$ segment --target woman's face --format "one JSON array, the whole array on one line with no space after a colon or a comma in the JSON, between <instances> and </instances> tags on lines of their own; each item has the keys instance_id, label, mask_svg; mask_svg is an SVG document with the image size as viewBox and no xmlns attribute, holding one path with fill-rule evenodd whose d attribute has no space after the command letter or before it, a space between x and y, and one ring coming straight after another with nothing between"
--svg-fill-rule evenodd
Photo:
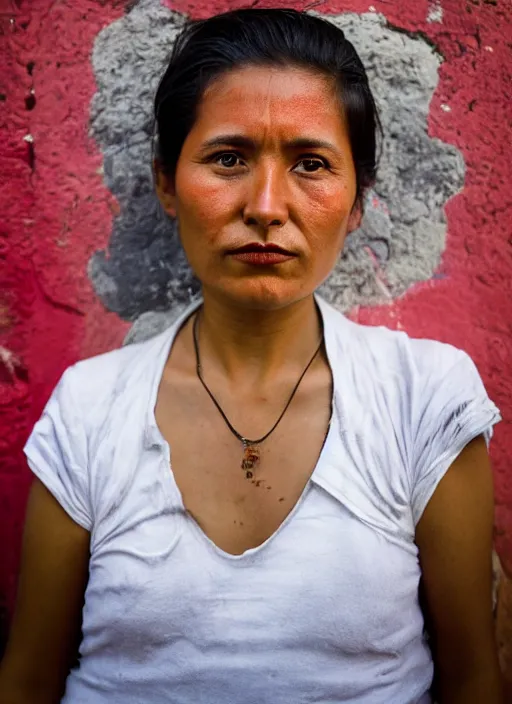
<instances>
[{"instance_id":1,"label":"woman's face","mask_svg":"<svg viewBox=\"0 0 512 704\"><path fill-rule=\"evenodd\" d=\"M222 75L208 87L199 107L197 119L185 141L178 161L174 181L158 172L157 185L160 198L168 213L177 217L181 241L190 264L203 286L204 292L250 308L275 309L291 304L311 294L328 276L340 254L347 233L359 226L360 210L355 206L356 178L348 134L333 85L326 79L312 72L297 68L246 67ZM262 250L261 245L274 245L284 251Z\"/></svg>"}]
</instances>

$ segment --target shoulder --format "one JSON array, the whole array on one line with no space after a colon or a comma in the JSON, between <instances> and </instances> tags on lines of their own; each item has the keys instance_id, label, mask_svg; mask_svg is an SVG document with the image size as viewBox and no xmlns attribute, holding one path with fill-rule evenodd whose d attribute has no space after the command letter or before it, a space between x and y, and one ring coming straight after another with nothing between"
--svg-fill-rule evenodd
<instances>
[{"instance_id":1,"label":"shoulder","mask_svg":"<svg viewBox=\"0 0 512 704\"><path fill-rule=\"evenodd\" d=\"M73 414L79 414L83 420L93 416L96 422L101 422L101 418L121 395L137 395L142 384L146 384L154 374L159 360L164 353L172 332L168 330L146 341L132 344L80 361L66 369L54 392L54 396L62 404L72 405Z\"/></svg>"},{"instance_id":2,"label":"shoulder","mask_svg":"<svg viewBox=\"0 0 512 704\"><path fill-rule=\"evenodd\" d=\"M436 378L441 378L455 367L460 366L473 370L475 366L468 354L455 346L430 339L413 338L403 331L393 330L383 326L367 326L352 321L323 300L321 306L328 334L330 333L338 352L349 357L359 366L364 367L365 374L381 379L392 377L397 381L410 382L426 379L433 383Z\"/></svg>"},{"instance_id":3,"label":"shoulder","mask_svg":"<svg viewBox=\"0 0 512 704\"><path fill-rule=\"evenodd\" d=\"M457 430L464 419L479 426L489 439L491 434L490 427L499 420L499 411L489 398L480 374L474 362L466 352L452 345L433 340L412 338L403 331L394 331L384 327L364 326L351 321L331 306L323 302L322 309L326 326L326 335L335 351L335 374L342 374L346 382L348 368L351 391L365 407L374 402L381 410L385 408L397 427L410 429L412 436L419 437L424 433L432 433L450 426ZM476 424L477 417L483 421Z\"/></svg>"},{"instance_id":4,"label":"shoulder","mask_svg":"<svg viewBox=\"0 0 512 704\"><path fill-rule=\"evenodd\" d=\"M364 456L358 472L368 476L368 486L378 486L381 493L375 503L388 509L394 506L395 492L402 486L403 505L410 505L412 525L416 525L437 484L458 455L471 440L482 434L489 444L493 427L500 419L499 411L489 398L477 368L468 353L451 345L432 340L412 338L404 332L354 323L330 306L322 303L326 340L334 351L333 376L337 376L339 393L338 402L347 426L346 441L354 444L353 457ZM393 490L382 489L379 477L385 476ZM401 507L395 507L398 515Z\"/></svg>"},{"instance_id":5,"label":"shoulder","mask_svg":"<svg viewBox=\"0 0 512 704\"><path fill-rule=\"evenodd\" d=\"M163 371L168 354L181 325L200 303L196 300L162 332L152 337L78 362L66 369L55 388L42 414L59 418L70 427L79 428L88 441L111 436L112 432L117 432L126 427L126 419L130 418L134 423L139 421L142 413L148 410L148 404L158 385L158 380Z\"/></svg>"}]
</instances>

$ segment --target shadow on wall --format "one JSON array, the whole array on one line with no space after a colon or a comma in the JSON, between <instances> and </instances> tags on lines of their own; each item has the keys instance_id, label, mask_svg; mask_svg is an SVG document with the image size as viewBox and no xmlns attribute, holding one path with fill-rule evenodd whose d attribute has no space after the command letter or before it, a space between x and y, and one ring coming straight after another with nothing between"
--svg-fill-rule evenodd
<instances>
[{"instance_id":1,"label":"shadow on wall","mask_svg":"<svg viewBox=\"0 0 512 704\"><path fill-rule=\"evenodd\" d=\"M349 237L337 267L321 291L325 298L345 311L358 304L370 305L390 301L405 292L412 284L432 278L445 246L446 226L443 209L446 201L463 187L464 161L456 148L427 135L427 117L442 58L423 38L393 29L382 15L348 13L327 18L343 29L363 58L380 111L385 134L380 170L375 190L368 194L362 227ZM116 218L107 251L97 251L89 262L89 272L94 288L106 307L128 321L137 321L129 336L130 341L144 339L165 328L197 292L198 286L186 262L173 222L162 213L154 192L151 169L152 107L154 93L174 40L186 18L161 6L160 0L141 0L130 13L98 33L93 53L93 66L98 88L91 105L90 131L104 154L104 181L120 203L120 215Z\"/></svg>"}]
</instances>

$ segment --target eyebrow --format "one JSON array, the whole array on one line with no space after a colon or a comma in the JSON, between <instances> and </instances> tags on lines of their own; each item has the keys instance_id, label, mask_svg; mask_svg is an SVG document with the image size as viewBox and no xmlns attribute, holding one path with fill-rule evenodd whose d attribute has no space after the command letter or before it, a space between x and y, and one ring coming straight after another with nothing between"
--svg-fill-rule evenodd
<instances>
[{"instance_id":1,"label":"eyebrow","mask_svg":"<svg viewBox=\"0 0 512 704\"><path fill-rule=\"evenodd\" d=\"M257 144L253 139L237 134L224 134L205 141L201 146L202 150L228 145L242 148L251 149L257 148ZM308 137L303 137L285 141L284 145L286 149L294 150L301 149L327 149L333 152L339 152L336 146L330 142Z\"/></svg>"}]
</instances>

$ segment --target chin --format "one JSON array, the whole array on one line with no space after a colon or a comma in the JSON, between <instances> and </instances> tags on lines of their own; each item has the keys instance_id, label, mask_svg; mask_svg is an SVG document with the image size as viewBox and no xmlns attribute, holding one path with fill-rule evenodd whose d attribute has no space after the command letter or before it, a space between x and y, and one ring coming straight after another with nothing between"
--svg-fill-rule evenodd
<instances>
[{"instance_id":1,"label":"chin","mask_svg":"<svg viewBox=\"0 0 512 704\"><path fill-rule=\"evenodd\" d=\"M298 302L314 292L316 287L305 286L303 282L292 280L284 280L276 278L260 278L256 279L240 279L236 281L229 281L223 286L219 280L212 286L203 287L210 290L215 297L221 297L228 302L237 307L242 307L252 310L278 310Z\"/></svg>"}]
</instances>

